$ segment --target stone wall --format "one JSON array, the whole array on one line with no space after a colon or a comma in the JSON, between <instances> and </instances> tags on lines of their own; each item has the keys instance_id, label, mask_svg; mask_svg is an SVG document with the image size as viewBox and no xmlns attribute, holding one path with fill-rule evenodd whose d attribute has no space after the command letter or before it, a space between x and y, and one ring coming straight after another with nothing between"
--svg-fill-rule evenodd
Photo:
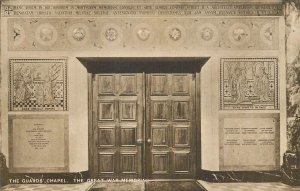
<instances>
[{"instance_id":1,"label":"stone wall","mask_svg":"<svg viewBox=\"0 0 300 191\"><path fill-rule=\"evenodd\" d=\"M202 57L209 58L201 72L201 151L201 158L202 170L278 170L281 157L286 150L286 117L285 72L284 22L281 3L239 3L231 5L218 2L214 4L196 1L187 3L170 3L152 5L148 3L138 4L134 1L127 2L123 5L109 4L105 6L94 3L68 5L67 1L40 2L29 1L5 1L2 7L1 23L4 28L1 37L6 40L1 43L1 71L7 75L1 77L1 114L2 150L7 156L9 152L10 129L14 128L9 121L9 116L21 116L25 114L31 116L56 114L68 116L68 144L64 144L69 150L68 162L70 172L85 171L88 167L88 131L87 72L83 65L78 61L77 57ZM22 72L20 65L14 68L14 62L20 62L23 67L24 79L27 71L35 74L35 80L28 79L38 88L40 83L49 84L47 73L54 73L56 92L51 99L52 93L41 91L39 95L31 97L31 106L25 100L24 89L18 87L18 80L13 72ZM270 135L264 140L241 140L237 143L232 141L237 130L239 134L246 134L253 139L253 131L258 134ZM62 64L56 63L56 59L67 59L67 78L59 67L64 68ZM228 156L237 151L242 153L231 160ZM256 128L263 120L270 130L263 127ZM50 66L37 68L39 62L44 62ZM47 102L55 104L36 104L44 101L44 97ZM19 91L21 96L15 97L14 91ZM59 92L67 93L65 98ZM255 149L249 149L255 143ZM266 146L259 150L261 144ZM17 99L17 103L9 102ZM259 79L265 79L262 84ZM243 160L238 159L243 155ZM237 150L235 144L239 145Z\"/></svg>"},{"instance_id":2,"label":"stone wall","mask_svg":"<svg viewBox=\"0 0 300 191\"><path fill-rule=\"evenodd\" d=\"M286 45L287 69L287 124L288 150L295 152L300 150L300 0L294 0L292 1L286 1Z\"/></svg>"}]
</instances>

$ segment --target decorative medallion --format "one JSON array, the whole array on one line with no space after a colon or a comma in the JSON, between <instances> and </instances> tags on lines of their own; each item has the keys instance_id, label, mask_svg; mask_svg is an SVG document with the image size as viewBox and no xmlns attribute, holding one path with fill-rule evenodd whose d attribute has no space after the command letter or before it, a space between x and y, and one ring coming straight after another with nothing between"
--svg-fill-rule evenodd
<instances>
[{"instance_id":1,"label":"decorative medallion","mask_svg":"<svg viewBox=\"0 0 300 191\"><path fill-rule=\"evenodd\" d=\"M100 35L102 43L108 46L114 46L118 44L123 40L123 36L122 29L118 25L113 23L109 23L109 24L104 25L101 30L101 34Z\"/></svg>"},{"instance_id":2,"label":"decorative medallion","mask_svg":"<svg viewBox=\"0 0 300 191\"><path fill-rule=\"evenodd\" d=\"M236 41L241 41L247 37L248 35L246 31L242 28L238 28L233 30L233 34L231 35L233 35L233 39Z\"/></svg>"},{"instance_id":3,"label":"decorative medallion","mask_svg":"<svg viewBox=\"0 0 300 191\"><path fill-rule=\"evenodd\" d=\"M185 28L182 26L176 23L167 26L164 31L164 37L167 42L171 45L178 46L182 44L185 40L186 34Z\"/></svg>"},{"instance_id":4,"label":"decorative medallion","mask_svg":"<svg viewBox=\"0 0 300 191\"><path fill-rule=\"evenodd\" d=\"M212 23L209 23L202 25L197 28L197 36L199 40L201 43L202 44L206 45L214 43L218 38L218 31L215 25L211 24Z\"/></svg>"},{"instance_id":5,"label":"decorative medallion","mask_svg":"<svg viewBox=\"0 0 300 191\"><path fill-rule=\"evenodd\" d=\"M273 39L273 27L271 23L267 23L264 25L263 26L260 32L260 37L265 44L272 45Z\"/></svg>"},{"instance_id":6,"label":"decorative medallion","mask_svg":"<svg viewBox=\"0 0 300 191\"><path fill-rule=\"evenodd\" d=\"M205 27L201 32L201 37L203 40L210 41L213 37L214 36L214 32L211 28L207 27Z\"/></svg>"},{"instance_id":7,"label":"decorative medallion","mask_svg":"<svg viewBox=\"0 0 300 191\"><path fill-rule=\"evenodd\" d=\"M153 25L152 25L145 23L140 23L136 25L135 25L132 31L130 31L132 39L136 47L137 46L142 46L145 48L151 48L153 44L155 37L155 32L153 29Z\"/></svg>"},{"instance_id":8,"label":"decorative medallion","mask_svg":"<svg viewBox=\"0 0 300 191\"><path fill-rule=\"evenodd\" d=\"M175 41L177 41L181 38L182 34L181 30L177 28L172 28L169 32L169 38Z\"/></svg>"},{"instance_id":9,"label":"decorative medallion","mask_svg":"<svg viewBox=\"0 0 300 191\"><path fill-rule=\"evenodd\" d=\"M42 24L36 29L35 36L36 40L42 45L49 46L55 43L57 39L57 30L53 27L54 26L48 23L44 23L46 24Z\"/></svg>"},{"instance_id":10,"label":"decorative medallion","mask_svg":"<svg viewBox=\"0 0 300 191\"><path fill-rule=\"evenodd\" d=\"M82 41L85 37L86 35L86 31L82 28L75 28L73 31L73 38L78 41Z\"/></svg>"},{"instance_id":11,"label":"decorative medallion","mask_svg":"<svg viewBox=\"0 0 300 191\"><path fill-rule=\"evenodd\" d=\"M118 37L118 31L114 28L108 28L105 33L105 38L110 41L115 41Z\"/></svg>"},{"instance_id":12,"label":"decorative medallion","mask_svg":"<svg viewBox=\"0 0 300 191\"><path fill-rule=\"evenodd\" d=\"M243 45L248 42L249 42L250 38L250 30L248 26L244 24L240 23L234 23L230 28L228 33L229 37L229 39L233 44L238 45L238 46Z\"/></svg>"},{"instance_id":13,"label":"decorative medallion","mask_svg":"<svg viewBox=\"0 0 300 191\"><path fill-rule=\"evenodd\" d=\"M150 32L147 28L143 27L145 28L140 28L137 32L137 36L140 40L145 41L149 39L150 35Z\"/></svg>"},{"instance_id":14,"label":"decorative medallion","mask_svg":"<svg viewBox=\"0 0 300 191\"><path fill-rule=\"evenodd\" d=\"M79 23L72 25L68 30L68 38L71 43L75 45L81 45L85 43L89 38L89 28L85 25L81 23Z\"/></svg>"},{"instance_id":15,"label":"decorative medallion","mask_svg":"<svg viewBox=\"0 0 300 191\"><path fill-rule=\"evenodd\" d=\"M24 28L20 25L16 23L14 23L13 34L14 46L18 46L24 41L25 37L25 32Z\"/></svg>"}]
</instances>

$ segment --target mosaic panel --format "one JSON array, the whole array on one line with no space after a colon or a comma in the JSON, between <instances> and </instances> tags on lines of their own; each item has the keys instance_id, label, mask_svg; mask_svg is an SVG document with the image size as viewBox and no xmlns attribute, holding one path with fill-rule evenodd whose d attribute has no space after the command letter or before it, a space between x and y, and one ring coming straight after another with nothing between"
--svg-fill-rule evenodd
<instances>
[{"instance_id":1,"label":"mosaic panel","mask_svg":"<svg viewBox=\"0 0 300 191\"><path fill-rule=\"evenodd\" d=\"M10 59L10 91L9 95L10 101L10 111L62 111L67 110L67 70L66 59Z\"/></svg>"},{"instance_id":2,"label":"mosaic panel","mask_svg":"<svg viewBox=\"0 0 300 191\"><path fill-rule=\"evenodd\" d=\"M220 97L221 105L221 109L230 110L235 110L239 109L248 110L272 110L279 109L278 96L278 64L276 58L262 58L244 59L235 58L231 59L221 59L221 74L220 78L221 82L221 99Z\"/></svg>"}]
</instances>

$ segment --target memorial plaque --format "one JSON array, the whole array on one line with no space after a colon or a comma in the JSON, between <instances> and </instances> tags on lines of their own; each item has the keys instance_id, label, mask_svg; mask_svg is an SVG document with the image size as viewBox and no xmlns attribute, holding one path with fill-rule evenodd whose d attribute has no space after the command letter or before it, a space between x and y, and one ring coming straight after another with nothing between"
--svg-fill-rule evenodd
<instances>
[{"instance_id":1,"label":"memorial plaque","mask_svg":"<svg viewBox=\"0 0 300 191\"><path fill-rule=\"evenodd\" d=\"M29 172L33 173L44 172L66 172L68 169L68 121L66 116L62 115L34 115L36 116L28 115L14 115L9 117L10 158L10 172L15 173Z\"/></svg>"},{"instance_id":2,"label":"memorial plaque","mask_svg":"<svg viewBox=\"0 0 300 191\"><path fill-rule=\"evenodd\" d=\"M276 114L232 114L228 114L221 119L220 140L220 170L246 171L261 170L279 170L279 149L280 151L279 142L279 116Z\"/></svg>"}]
</instances>

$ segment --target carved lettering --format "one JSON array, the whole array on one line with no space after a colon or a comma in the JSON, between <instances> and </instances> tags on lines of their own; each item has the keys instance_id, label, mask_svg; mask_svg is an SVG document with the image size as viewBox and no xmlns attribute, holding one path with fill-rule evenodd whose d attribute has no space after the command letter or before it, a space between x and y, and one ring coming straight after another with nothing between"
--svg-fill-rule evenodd
<instances>
[{"instance_id":1,"label":"carved lettering","mask_svg":"<svg viewBox=\"0 0 300 191\"><path fill-rule=\"evenodd\" d=\"M161 4L157 5L149 4L130 4L112 5L108 4L102 5L26 5L22 6L14 5L3 5L2 16L76 16L74 15L83 16L104 16L102 15L111 16L133 16L131 15L140 16L175 16L179 15L184 16L216 16L220 15L229 16L233 15L240 16L276 16L283 15L283 11L282 4L241 4L237 5L219 4L213 5L200 3L202 4Z\"/></svg>"}]
</instances>

